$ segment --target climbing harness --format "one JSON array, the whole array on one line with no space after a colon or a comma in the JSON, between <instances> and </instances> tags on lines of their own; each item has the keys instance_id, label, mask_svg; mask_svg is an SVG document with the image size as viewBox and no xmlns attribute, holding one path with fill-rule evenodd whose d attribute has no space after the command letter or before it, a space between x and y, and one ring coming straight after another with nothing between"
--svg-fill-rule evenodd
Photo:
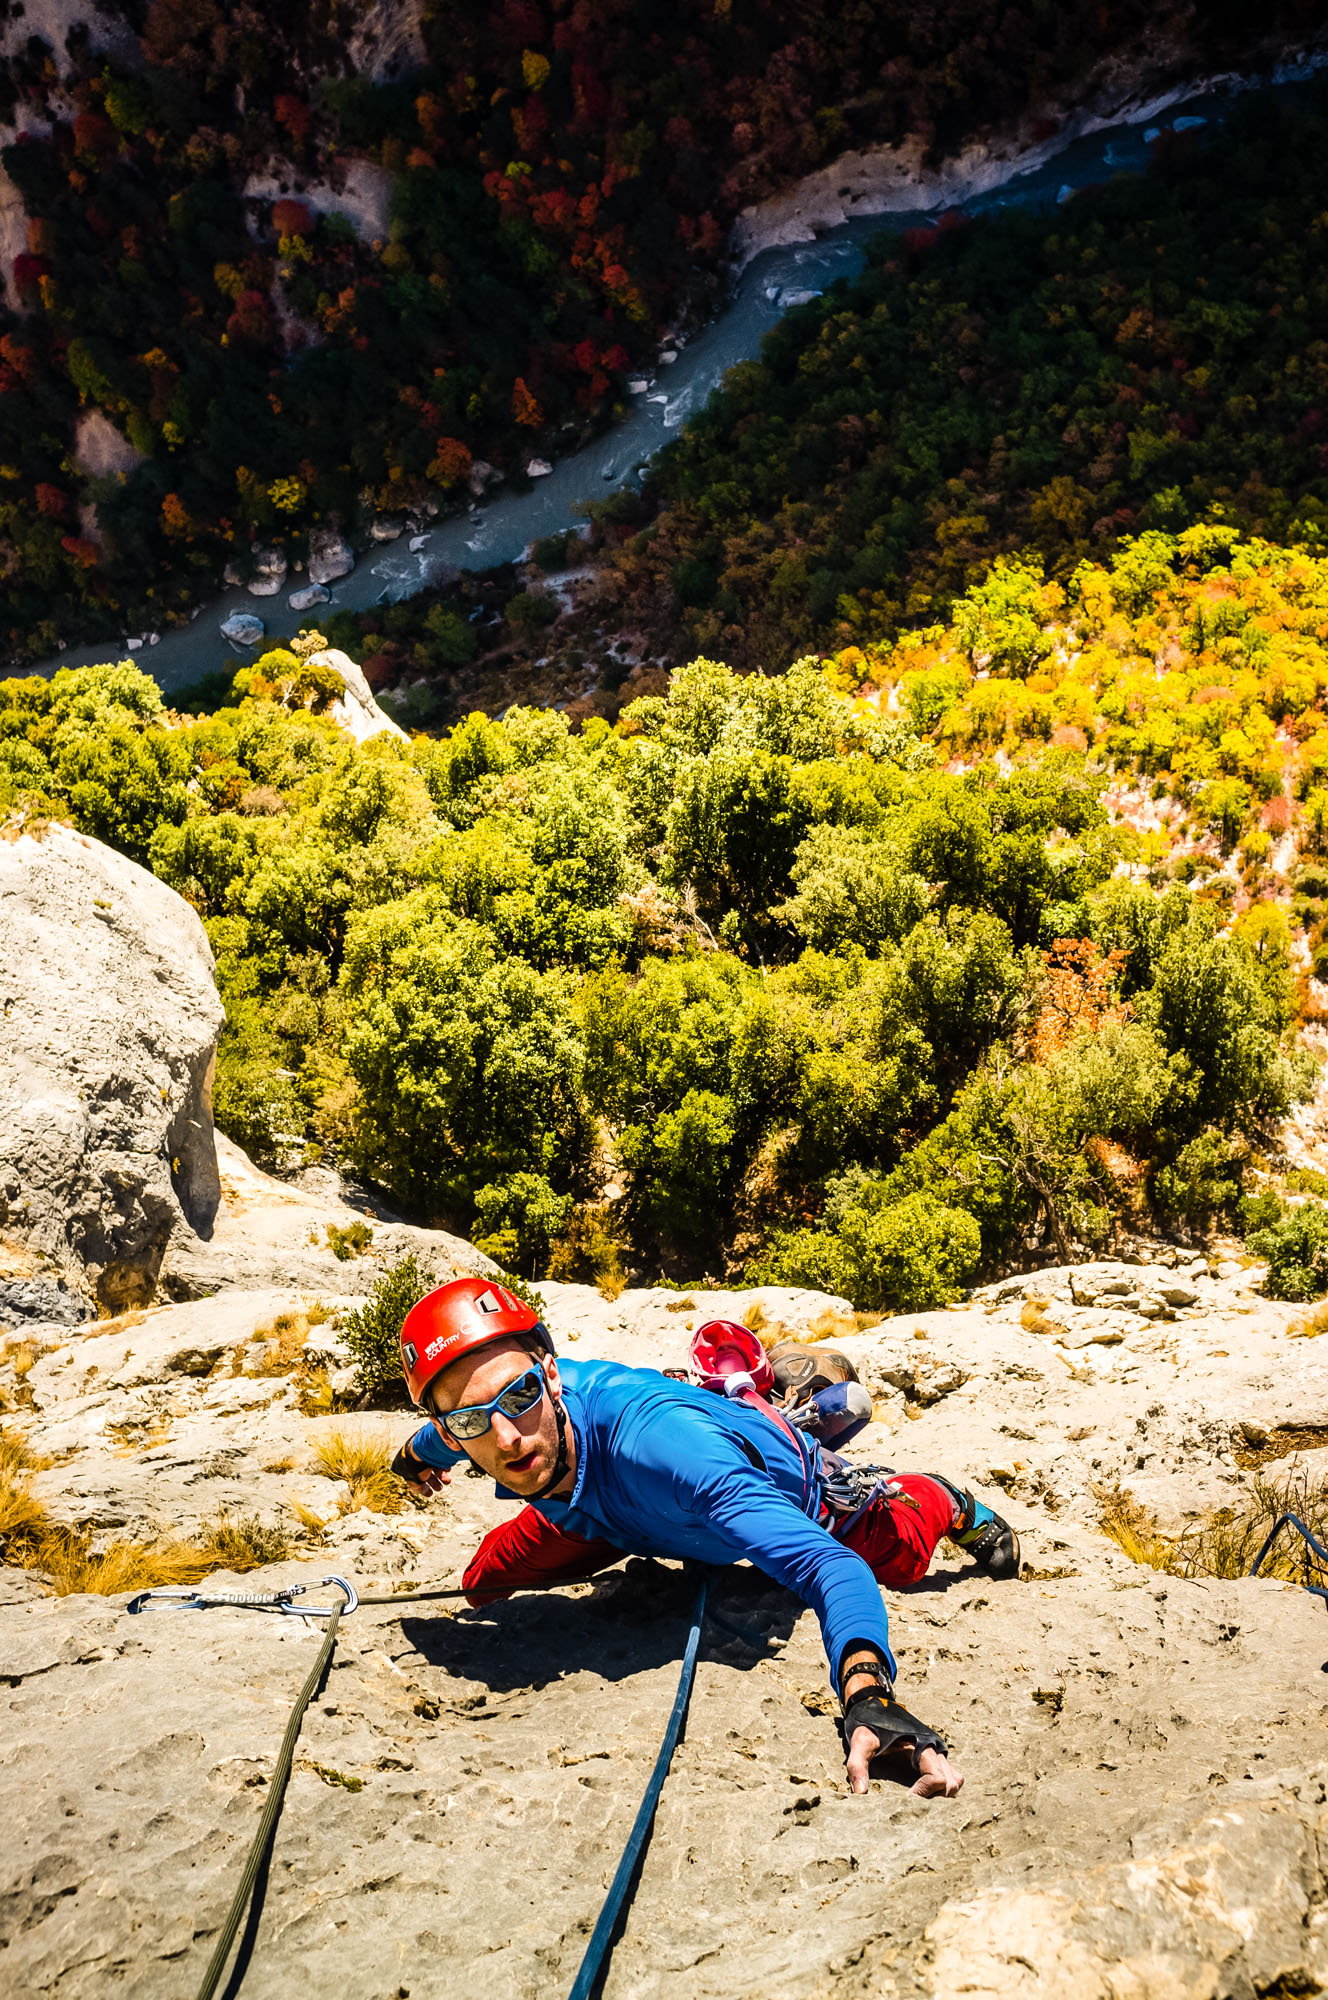
<instances>
[{"instance_id":1,"label":"climbing harness","mask_svg":"<svg viewBox=\"0 0 1328 2000\"><path fill-rule=\"evenodd\" d=\"M308 1586L289 1586L270 1593L206 1592L171 1586L136 1593L125 1608L136 1615L155 1604L179 1609L241 1608L300 1617L324 1617L328 1621L318 1655L292 1707L268 1789L267 1799L238 1884L196 1999L213 2000L237 1935L260 1878L279 1820L303 1718L331 1662L341 1618L362 1607L401 1607L415 1602L467 1598L471 1593L460 1587L441 1587L396 1594L360 1596L346 1579L329 1575L316 1588L335 1584L345 1595L342 1603L302 1606L291 1601L304 1595ZM651 1832L659 1798L685 1723L706 1615L709 1579L703 1571L697 1592L673 1705L659 1751L629 1835L569 1995L569 2000L592 2000L612 1950ZM567 1588L571 1580L522 1586L529 1590ZM234 1996L244 1972L233 1976L228 1992Z\"/></svg>"},{"instance_id":2,"label":"climbing harness","mask_svg":"<svg viewBox=\"0 0 1328 2000\"><path fill-rule=\"evenodd\" d=\"M361 1601L353 1585L340 1576L331 1575L321 1580L315 1589L335 1584L345 1595L341 1605L327 1604L297 1605L293 1600L306 1594L309 1586L291 1585L270 1593L205 1592L187 1587L159 1587L137 1593L126 1605L129 1614L138 1614L151 1604L171 1605L180 1609L234 1607L280 1613L300 1617L331 1618L334 1613L348 1615L356 1609Z\"/></svg>"},{"instance_id":3,"label":"climbing harness","mask_svg":"<svg viewBox=\"0 0 1328 2000\"><path fill-rule=\"evenodd\" d=\"M1322 1565L1328 1566L1328 1551L1299 1517L1289 1512L1279 1517L1267 1536L1248 1573L1252 1577L1258 1575L1265 1560L1284 1528L1291 1527L1301 1536L1307 1548ZM1307 1580L1302 1587L1328 1602L1328 1588L1308 1582L1310 1555L1306 1555Z\"/></svg>"}]
</instances>

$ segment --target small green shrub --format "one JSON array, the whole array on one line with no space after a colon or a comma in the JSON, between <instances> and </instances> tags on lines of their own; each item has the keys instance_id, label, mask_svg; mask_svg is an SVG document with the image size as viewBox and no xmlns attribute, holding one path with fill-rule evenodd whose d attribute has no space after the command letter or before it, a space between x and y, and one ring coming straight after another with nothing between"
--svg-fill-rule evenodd
<instances>
[{"instance_id":1,"label":"small green shrub","mask_svg":"<svg viewBox=\"0 0 1328 2000\"><path fill-rule=\"evenodd\" d=\"M373 1228L363 1221L358 1219L344 1226L329 1225L327 1229L328 1244L338 1261L352 1261L364 1252L373 1241Z\"/></svg>"},{"instance_id":2,"label":"small green shrub","mask_svg":"<svg viewBox=\"0 0 1328 2000\"><path fill-rule=\"evenodd\" d=\"M1292 1301L1307 1301L1328 1293L1328 1208L1314 1202L1289 1212L1279 1225L1254 1231L1247 1239L1246 1248L1269 1261L1269 1275L1264 1288L1268 1297Z\"/></svg>"},{"instance_id":3,"label":"small green shrub","mask_svg":"<svg viewBox=\"0 0 1328 2000\"><path fill-rule=\"evenodd\" d=\"M523 1171L507 1176L478 1190L475 1200L478 1217L477 1248L504 1265L524 1265L532 1271L547 1262L551 1241L563 1231L573 1205L572 1196L558 1194L544 1175Z\"/></svg>"},{"instance_id":4,"label":"small green shrub","mask_svg":"<svg viewBox=\"0 0 1328 2000\"><path fill-rule=\"evenodd\" d=\"M400 1358L400 1329L408 1311L440 1283L438 1275L413 1252L383 1272L365 1303L349 1315L342 1332L356 1368L356 1389L361 1401L388 1407L399 1406L409 1401Z\"/></svg>"}]
</instances>

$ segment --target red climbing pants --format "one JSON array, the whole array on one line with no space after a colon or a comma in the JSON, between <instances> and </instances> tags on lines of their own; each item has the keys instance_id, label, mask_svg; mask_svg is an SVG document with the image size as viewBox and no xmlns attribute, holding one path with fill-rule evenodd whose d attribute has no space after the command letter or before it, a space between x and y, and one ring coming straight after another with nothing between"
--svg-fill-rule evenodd
<instances>
[{"instance_id":1,"label":"red climbing pants","mask_svg":"<svg viewBox=\"0 0 1328 2000\"><path fill-rule=\"evenodd\" d=\"M922 1474L895 1475L890 1483L903 1490L898 1496L874 1498L845 1531L830 1523L834 1536L864 1558L878 1582L892 1589L907 1589L925 1577L935 1548L955 1523L957 1509L953 1495L939 1482Z\"/></svg>"}]
</instances>

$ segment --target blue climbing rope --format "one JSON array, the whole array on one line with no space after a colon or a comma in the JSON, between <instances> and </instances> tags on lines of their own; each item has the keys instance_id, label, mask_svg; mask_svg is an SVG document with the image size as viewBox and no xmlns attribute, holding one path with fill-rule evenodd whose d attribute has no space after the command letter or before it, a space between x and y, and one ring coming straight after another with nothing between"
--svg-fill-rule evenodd
<instances>
[{"instance_id":1,"label":"blue climbing rope","mask_svg":"<svg viewBox=\"0 0 1328 2000\"><path fill-rule=\"evenodd\" d=\"M362 1606L400 1608L416 1601L469 1597L464 1587L442 1587L384 1596L360 1596L347 1580L331 1575L322 1582L337 1585L346 1595L341 1604L298 1606L292 1599L303 1594L304 1586L289 1586L272 1593L233 1593L161 1588L137 1593L125 1608L135 1615L154 1605L185 1609L227 1607L329 1619L323 1645L290 1715L261 1819L197 2000L212 2000L242 1919L253 1897L280 1815L303 1715L331 1660L341 1618ZM631 1897L639 1864L649 1840L658 1801L686 1719L706 1613L709 1578L702 1575L673 1705L656 1761L621 1858L568 1999L592 2000L614 1944L618 1924ZM565 1588L579 1578L521 1586L533 1590ZM235 1994L248 1960L233 1969L229 1992Z\"/></svg>"},{"instance_id":2,"label":"blue climbing rope","mask_svg":"<svg viewBox=\"0 0 1328 2000\"><path fill-rule=\"evenodd\" d=\"M658 1802L685 1720L693 1684L706 1608L709 1580L703 1576L697 1595L672 1710L655 1764L618 1866L569 1995L569 2000L591 2000L613 1945L617 1924L632 1891L637 1870L649 1838Z\"/></svg>"},{"instance_id":3,"label":"blue climbing rope","mask_svg":"<svg viewBox=\"0 0 1328 2000\"><path fill-rule=\"evenodd\" d=\"M1308 1549L1321 1564L1328 1568L1328 1551L1298 1516L1288 1512L1279 1517L1268 1534L1248 1573L1251 1577L1258 1575L1265 1560L1279 1536L1288 1527L1293 1528L1302 1538ZM1302 1587L1328 1601L1328 1588L1306 1582ZM1308 1573L1309 1559L1307 1555L1306 1566Z\"/></svg>"}]
</instances>

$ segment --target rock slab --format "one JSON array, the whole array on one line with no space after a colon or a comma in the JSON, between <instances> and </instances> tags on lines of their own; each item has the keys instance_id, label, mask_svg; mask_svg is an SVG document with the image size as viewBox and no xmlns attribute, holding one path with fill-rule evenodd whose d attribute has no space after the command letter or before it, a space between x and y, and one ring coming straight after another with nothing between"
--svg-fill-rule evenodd
<instances>
[{"instance_id":1,"label":"rock slab","mask_svg":"<svg viewBox=\"0 0 1328 2000\"><path fill-rule=\"evenodd\" d=\"M215 989L212 955L199 917L174 891L125 857L61 824L7 828L0 845L0 1226L109 1310L149 1298L171 1237L209 1235L220 1197L211 1115L211 1080L223 1010Z\"/></svg>"}]
</instances>

